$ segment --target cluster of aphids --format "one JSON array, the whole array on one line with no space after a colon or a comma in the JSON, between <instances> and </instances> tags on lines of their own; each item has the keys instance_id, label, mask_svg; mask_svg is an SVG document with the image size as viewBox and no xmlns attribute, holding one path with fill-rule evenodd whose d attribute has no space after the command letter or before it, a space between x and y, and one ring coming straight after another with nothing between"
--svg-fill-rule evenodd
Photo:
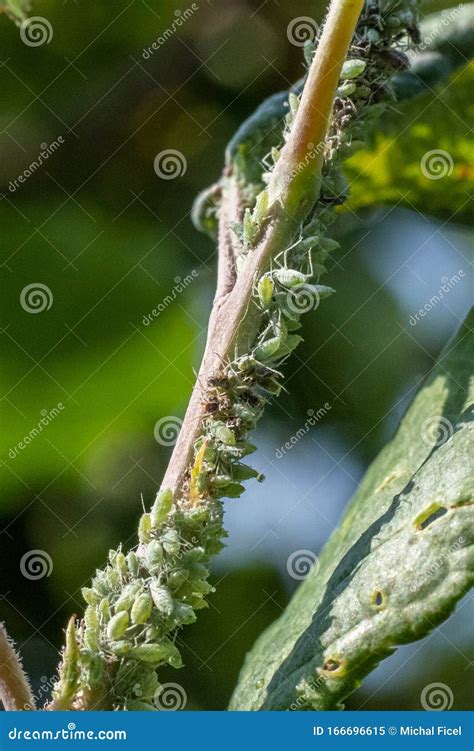
<instances>
[{"instance_id":1,"label":"cluster of aphids","mask_svg":"<svg viewBox=\"0 0 474 751\"><path fill-rule=\"evenodd\" d=\"M222 547L222 515L219 509L206 506L177 509L174 504L172 490L161 490L150 512L142 515L139 526L139 547L125 556L120 550L110 552L108 567L96 573L90 588L84 588L81 593L88 604L79 634L82 682L91 689L104 680L104 670L114 671L114 687L116 704L131 709L142 709L156 697L159 687L155 671L162 663L180 668L182 661L174 639L175 630L196 620L195 611L205 606L205 596L214 589L208 582L210 557Z\"/></svg>"}]
</instances>

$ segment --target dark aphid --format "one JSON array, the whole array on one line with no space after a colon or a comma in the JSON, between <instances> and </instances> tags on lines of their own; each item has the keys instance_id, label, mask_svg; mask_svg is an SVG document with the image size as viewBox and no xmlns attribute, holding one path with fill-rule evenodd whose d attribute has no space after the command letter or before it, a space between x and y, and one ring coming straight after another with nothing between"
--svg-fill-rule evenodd
<instances>
[{"instance_id":1,"label":"dark aphid","mask_svg":"<svg viewBox=\"0 0 474 751\"><path fill-rule=\"evenodd\" d=\"M392 49L383 49L376 52L377 57L387 64L395 70L402 71L408 69L410 64L407 55L400 51Z\"/></svg>"},{"instance_id":2,"label":"dark aphid","mask_svg":"<svg viewBox=\"0 0 474 751\"><path fill-rule=\"evenodd\" d=\"M416 24L411 24L406 27L407 33L412 43L416 45L420 44L422 39L420 31Z\"/></svg>"}]
</instances>

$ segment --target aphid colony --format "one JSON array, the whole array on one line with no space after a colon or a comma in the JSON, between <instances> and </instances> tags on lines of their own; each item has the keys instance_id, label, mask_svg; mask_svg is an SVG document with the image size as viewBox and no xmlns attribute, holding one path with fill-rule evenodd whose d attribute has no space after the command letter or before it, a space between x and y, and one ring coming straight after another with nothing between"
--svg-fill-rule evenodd
<instances>
[{"instance_id":1,"label":"aphid colony","mask_svg":"<svg viewBox=\"0 0 474 751\"><path fill-rule=\"evenodd\" d=\"M206 606L205 597L213 589L207 580L209 575L208 562L223 546L222 510L215 504L202 504L198 507L176 509L170 489L159 493L150 513L144 513L140 520L138 548L125 556L120 550L110 552L107 568L97 572L90 588L83 588L82 593L88 605L79 628L80 650L76 665L67 664L66 655L63 659L63 671L80 673L82 689L93 694L99 684L105 681L114 687L114 704L127 709L154 709L153 703L160 691L155 668L166 663L177 668L183 663L173 637L178 627L195 621L195 611Z\"/></svg>"},{"instance_id":2,"label":"aphid colony","mask_svg":"<svg viewBox=\"0 0 474 751\"><path fill-rule=\"evenodd\" d=\"M377 102L390 96L388 80L393 72L406 65L402 48L417 35L410 1L371 0L366 4L348 60L343 68L324 154L322 191L293 245L285 250L255 283L254 302L260 309L261 325L250 352L236 357L208 379L201 435L195 444L193 461L176 504L170 490L161 490L150 512L140 518L138 548L125 555L120 550L110 552L108 565L96 574L90 587L82 590L88 606L75 634L69 635L56 695L70 695L80 705L81 694L88 694L99 707L101 695L112 692L115 708L152 709L160 691L155 669L163 664L181 667L181 658L175 641L178 628L195 620L195 611L206 606L205 596L213 590L208 581L210 560L222 547L224 536L221 497L239 497L246 479L263 477L242 461L255 449L248 439L268 400L281 392L282 382L281 365L302 339L297 333L301 314L315 308L333 289L320 284L328 255L339 245L327 236L327 229L335 217L334 206L344 202L348 193L341 166L343 160L364 142L368 126L384 105ZM300 84L287 95L274 95L241 127L228 148L226 172L240 180L239 189L247 207L242 224L234 227L243 245L243 254L237 261L238 272L259 239L267 217L268 197L265 186L268 159L277 162L282 139L287 135L298 108ZM222 182L201 196L194 213L195 224L214 236ZM312 707L313 698L303 690L302 695ZM305 49L309 60L315 48Z\"/></svg>"}]
</instances>

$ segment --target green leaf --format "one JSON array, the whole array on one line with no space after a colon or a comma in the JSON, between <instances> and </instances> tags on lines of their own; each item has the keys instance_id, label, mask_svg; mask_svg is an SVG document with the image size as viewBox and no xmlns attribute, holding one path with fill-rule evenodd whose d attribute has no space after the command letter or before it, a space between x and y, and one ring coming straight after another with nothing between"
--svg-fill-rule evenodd
<instances>
[{"instance_id":1,"label":"green leaf","mask_svg":"<svg viewBox=\"0 0 474 751\"><path fill-rule=\"evenodd\" d=\"M474 476L469 459L473 450L474 390L472 380L474 341L474 310L443 354L407 412L395 436L370 467L341 524L324 549L317 564L300 587L282 616L261 636L247 658L231 703L232 710L336 709L370 671L399 645L419 639L447 617L473 582L474 511L472 505Z\"/></svg>"},{"instance_id":2,"label":"green leaf","mask_svg":"<svg viewBox=\"0 0 474 751\"><path fill-rule=\"evenodd\" d=\"M474 108L466 94L474 84L474 66L472 65L454 73L449 80L415 99L393 104L398 114L384 119L384 131L372 135L370 146L357 152L346 162L345 171L351 186L348 208L354 210L384 204L400 205L443 218L451 218L455 215L457 221L472 223L468 197L474 183L474 148L467 123L472 120Z\"/></svg>"}]
</instances>

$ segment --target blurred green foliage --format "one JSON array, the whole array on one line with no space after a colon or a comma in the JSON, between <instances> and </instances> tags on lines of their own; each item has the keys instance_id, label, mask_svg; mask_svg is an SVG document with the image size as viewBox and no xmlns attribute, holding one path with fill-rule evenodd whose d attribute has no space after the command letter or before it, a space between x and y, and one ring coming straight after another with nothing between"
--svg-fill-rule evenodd
<instances>
[{"instance_id":1,"label":"blurred green foliage","mask_svg":"<svg viewBox=\"0 0 474 751\"><path fill-rule=\"evenodd\" d=\"M142 497L149 504L160 481L171 449L154 440L154 425L162 416L183 416L204 342L206 322L213 294L215 253L212 243L195 232L188 217L195 194L220 174L226 141L244 118L269 94L287 87L303 73L301 49L288 43L286 27L295 16L312 15L320 22L326 5L321 2L207 2L146 60L142 54L186 7L177 3L128 0L113 3L37 1L32 12L49 20L54 34L41 46L26 46L17 26L0 16L2 107L0 117L0 146L3 362L2 372L1 517L2 594L0 615L22 647L26 664L36 678L52 675L67 616L83 609L78 590L119 540L133 545ZM391 287L382 285L361 250L369 243L376 222L392 212L389 206L381 214L344 212L337 229L343 246L330 271L330 283L339 292L304 322L305 343L289 365L288 393L269 410L269 424L301 425L309 408L331 401L330 429L344 440L352 456L365 465L383 445L408 391L428 369L444 343L445 327L421 347L406 325L407 312ZM225 707L246 650L286 603L288 585L272 567L254 569L251 553L239 570L217 563L218 592L209 611L182 636L189 648L185 683L192 703L203 708ZM355 157L350 175L363 174L354 190L353 209L380 201L398 202L405 185L417 209L446 217L459 197L457 165L447 191L423 184L413 168L432 138L464 161L465 126L462 118L445 115L452 105L465 112L461 93L454 104L442 107L451 89L417 104L417 122L398 140L380 135L373 150ZM21 555L33 548L47 551L55 565L50 576L34 582L19 575ZM154 171L154 157L165 149L179 150L186 160L186 173L174 180L161 180ZM27 313L19 302L26 284L45 283L54 297L50 309L38 314ZM60 402L65 407L43 432L13 458L9 452ZM36 160L41 149L61 137L64 143L13 192L10 185ZM147 326L143 321L193 269L198 277ZM412 104L401 106L400 122L412 112ZM408 148L409 136L420 136L414 151ZM255 505L259 502L258 486L249 486ZM212 673L200 663L211 658ZM448 328L457 324L446 312Z\"/></svg>"}]
</instances>

